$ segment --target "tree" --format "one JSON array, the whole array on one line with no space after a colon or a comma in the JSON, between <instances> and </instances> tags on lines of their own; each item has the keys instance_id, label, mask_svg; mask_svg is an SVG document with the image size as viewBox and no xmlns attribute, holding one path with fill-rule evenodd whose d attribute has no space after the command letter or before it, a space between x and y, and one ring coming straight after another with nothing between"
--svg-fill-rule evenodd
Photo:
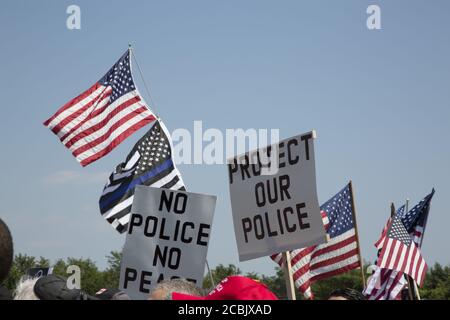
<instances>
[{"instance_id":1,"label":"tree","mask_svg":"<svg viewBox=\"0 0 450 320\"><path fill-rule=\"evenodd\" d=\"M450 300L450 266L442 267L439 263L435 263L435 265L428 270L424 285L419 291L422 299L443 300Z\"/></svg>"},{"instance_id":2,"label":"tree","mask_svg":"<svg viewBox=\"0 0 450 320\"><path fill-rule=\"evenodd\" d=\"M284 271L280 267L275 267L276 273L274 276L267 276L263 275L261 280L279 299L286 300L287 298L286 281L285 283Z\"/></svg>"},{"instance_id":3,"label":"tree","mask_svg":"<svg viewBox=\"0 0 450 320\"><path fill-rule=\"evenodd\" d=\"M50 261L42 257L38 259L34 257L26 255L19 254L15 256L15 257L9 273L8 277L5 281L4 284L8 289L13 290L21 277L25 275L27 270L33 267L39 266L44 267L50 267Z\"/></svg>"},{"instance_id":4,"label":"tree","mask_svg":"<svg viewBox=\"0 0 450 320\"><path fill-rule=\"evenodd\" d=\"M357 269L340 275L313 283L312 288L316 300L327 299L332 291L339 288L351 288L362 291L362 287L361 274L359 269ZM287 299L287 294L285 282L284 271L279 267L275 267L276 274L272 276L260 275L254 272L245 273L244 276L257 280L265 284L278 298L283 300ZM215 284L219 283L224 278L231 275L241 275L242 273L240 269L231 264L227 266L220 264L212 271ZM206 274L203 284L203 288L210 288L210 276ZM297 299L304 299L302 294L297 291Z\"/></svg>"},{"instance_id":5,"label":"tree","mask_svg":"<svg viewBox=\"0 0 450 320\"><path fill-rule=\"evenodd\" d=\"M226 266L219 264L216 268L211 270L212 277L214 281L214 284L217 285L220 281L229 276L235 275L239 275L242 273L241 270L232 264L230 264ZM209 274L207 274L204 278L203 284L203 288L206 289L211 289L215 286L211 283L211 278Z\"/></svg>"},{"instance_id":6,"label":"tree","mask_svg":"<svg viewBox=\"0 0 450 320\"><path fill-rule=\"evenodd\" d=\"M42 257L38 258L20 254L16 255L9 275L3 284L12 291L21 277L26 274L27 269L34 267L46 267L53 266L53 273L68 279L67 269L68 265L77 265L81 272L81 288L91 295L103 288L119 288L121 252L113 251L106 256L108 265L105 270L99 270L95 262L90 259L76 258L59 259L52 265L48 259ZM275 275L271 276L261 275L255 272L243 273L238 267L232 264L226 265L220 264L212 270L213 281L216 285L226 277L234 275L242 275L262 282L280 299L287 299L283 269L275 267ZM426 299L450 299L450 264L444 267L437 263L433 267L429 268L424 285L420 290L421 298ZM361 291L362 287L360 270L356 269L340 275L313 283L312 290L316 299L327 299L332 291L342 288L352 288ZM209 273L204 277L203 286L208 292L213 287ZM297 299L303 299L302 295L297 291Z\"/></svg>"},{"instance_id":7,"label":"tree","mask_svg":"<svg viewBox=\"0 0 450 320\"><path fill-rule=\"evenodd\" d=\"M356 290L362 292L363 289L360 269L355 269L337 276L318 281L313 283L311 287L315 299L320 300L328 299L329 295L335 290L338 289L351 288Z\"/></svg>"},{"instance_id":8,"label":"tree","mask_svg":"<svg viewBox=\"0 0 450 320\"><path fill-rule=\"evenodd\" d=\"M104 287L111 288L118 288L119 286L120 270L121 266L122 252L113 251L106 257L107 259L108 265L107 269L103 272L103 279Z\"/></svg>"},{"instance_id":9,"label":"tree","mask_svg":"<svg viewBox=\"0 0 450 320\"><path fill-rule=\"evenodd\" d=\"M67 278L71 276L67 271L68 266L75 265L80 268L81 284L82 289L89 294L95 294L100 288L118 288L119 284L120 268L121 253L113 251L107 256L108 266L106 270L102 271L99 270L94 261L90 259L76 258L58 259L53 265L53 274ZM27 270L34 267L48 267L51 265L49 260L42 257L38 259L31 256L19 254L15 256L11 270L4 284L9 289L13 291L21 277L25 275Z\"/></svg>"}]
</instances>

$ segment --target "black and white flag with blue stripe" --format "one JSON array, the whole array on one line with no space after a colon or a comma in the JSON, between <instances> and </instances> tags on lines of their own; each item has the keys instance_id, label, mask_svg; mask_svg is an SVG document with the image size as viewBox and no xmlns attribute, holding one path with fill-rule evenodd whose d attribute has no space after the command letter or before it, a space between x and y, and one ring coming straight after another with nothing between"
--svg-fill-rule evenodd
<instances>
[{"instance_id":1,"label":"black and white flag with blue stripe","mask_svg":"<svg viewBox=\"0 0 450 320\"><path fill-rule=\"evenodd\" d=\"M99 202L101 214L118 232L123 233L127 231L134 194L135 186L140 185L177 190L186 190L181 176L172 159L172 146L170 135L162 122L158 119L150 130L138 141L128 156L125 162L118 165L116 169L110 176L105 186Z\"/></svg>"}]
</instances>

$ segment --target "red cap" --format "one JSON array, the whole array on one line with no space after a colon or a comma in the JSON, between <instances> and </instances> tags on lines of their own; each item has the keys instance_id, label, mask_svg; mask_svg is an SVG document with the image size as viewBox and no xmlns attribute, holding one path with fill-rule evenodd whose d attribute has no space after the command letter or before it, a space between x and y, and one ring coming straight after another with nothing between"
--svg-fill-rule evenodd
<instances>
[{"instance_id":1,"label":"red cap","mask_svg":"<svg viewBox=\"0 0 450 320\"><path fill-rule=\"evenodd\" d=\"M211 291L206 297L188 295L174 292L172 295L172 300L278 300L278 298L263 284L252 279L241 276L229 276L220 282L213 291Z\"/></svg>"}]
</instances>

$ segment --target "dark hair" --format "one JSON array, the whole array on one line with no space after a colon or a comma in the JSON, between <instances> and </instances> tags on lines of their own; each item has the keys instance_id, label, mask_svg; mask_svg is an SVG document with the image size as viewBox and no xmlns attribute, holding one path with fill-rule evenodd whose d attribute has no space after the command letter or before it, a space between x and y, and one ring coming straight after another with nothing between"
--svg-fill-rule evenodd
<instances>
[{"instance_id":1,"label":"dark hair","mask_svg":"<svg viewBox=\"0 0 450 320\"><path fill-rule=\"evenodd\" d=\"M339 296L344 298L348 300L367 300L367 299L360 291L350 288L346 288L344 289L338 289L334 291L330 294L330 297L337 297Z\"/></svg>"},{"instance_id":2,"label":"dark hair","mask_svg":"<svg viewBox=\"0 0 450 320\"><path fill-rule=\"evenodd\" d=\"M11 234L6 224L0 218L0 283L4 281L7 277L11 267L13 260L13 242Z\"/></svg>"}]
</instances>

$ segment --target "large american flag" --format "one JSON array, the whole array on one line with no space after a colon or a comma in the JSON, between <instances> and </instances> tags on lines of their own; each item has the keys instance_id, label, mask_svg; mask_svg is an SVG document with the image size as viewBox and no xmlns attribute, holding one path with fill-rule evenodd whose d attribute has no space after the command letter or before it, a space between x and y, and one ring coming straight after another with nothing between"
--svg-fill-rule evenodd
<instances>
[{"instance_id":1,"label":"large american flag","mask_svg":"<svg viewBox=\"0 0 450 320\"><path fill-rule=\"evenodd\" d=\"M397 300L401 291L407 284L404 273L388 269L382 269L378 267L370 278L364 293L370 300ZM432 192L425 197L416 205L410 211L406 212L405 205L401 206L394 215L399 217L410 235L414 243L419 247L420 249L423 241L423 236L427 221L430 209L431 201L435 191L433 188ZM392 218L390 218L383 230L380 238L375 244L380 254Z\"/></svg>"},{"instance_id":2,"label":"large american flag","mask_svg":"<svg viewBox=\"0 0 450 320\"><path fill-rule=\"evenodd\" d=\"M156 119L154 115L139 94L132 77L129 49L100 80L87 90L61 107L52 117L45 121L44 125L53 131L64 145L70 150L83 167L101 158L110 152L125 139L134 132Z\"/></svg>"},{"instance_id":3,"label":"large american flag","mask_svg":"<svg viewBox=\"0 0 450 320\"><path fill-rule=\"evenodd\" d=\"M311 284L316 281L337 275L348 271L360 267L358 241L355 227L356 223L353 218L352 197L351 189L349 184L333 197L321 206L322 217L325 229L330 238L327 243L290 251L294 283L300 292L308 299L313 299L313 294L311 288ZM278 254L270 257L281 266L283 263L282 254Z\"/></svg>"},{"instance_id":4,"label":"large american flag","mask_svg":"<svg viewBox=\"0 0 450 320\"><path fill-rule=\"evenodd\" d=\"M177 190L186 190L180 174L173 161L172 156L172 150L170 136L163 123L157 120L150 130L138 141L123 163L119 164L109 178L105 186L101 197L99 203L101 213L106 220L118 231L122 233L127 230L130 217L130 211L134 196L134 192L136 185L140 185Z\"/></svg>"},{"instance_id":5,"label":"large american flag","mask_svg":"<svg viewBox=\"0 0 450 320\"><path fill-rule=\"evenodd\" d=\"M385 237L382 250L377 262L377 267L398 271L409 275L421 286L423 283L427 269L426 263L421 254L419 249L412 239L405 227L400 217L394 215Z\"/></svg>"}]
</instances>

